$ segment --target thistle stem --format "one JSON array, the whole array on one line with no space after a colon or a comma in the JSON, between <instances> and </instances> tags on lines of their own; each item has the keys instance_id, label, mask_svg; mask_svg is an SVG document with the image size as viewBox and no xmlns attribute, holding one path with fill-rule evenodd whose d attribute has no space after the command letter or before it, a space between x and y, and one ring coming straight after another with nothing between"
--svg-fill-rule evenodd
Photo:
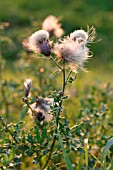
<instances>
[{"instance_id":1,"label":"thistle stem","mask_svg":"<svg viewBox=\"0 0 113 170\"><path fill-rule=\"evenodd\" d=\"M28 101L25 102L27 106L31 111L32 113L32 117L34 112L33 111L33 110L29 104Z\"/></svg>"},{"instance_id":2,"label":"thistle stem","mask_svg":"<svg viewBox=\"0 0 113 170\"><path fill-rule=\"evenodd\" d=\"M43 165L43 169L45 169L51 157L52 152L56 141L56 135L55 135L51 146L48 158L44 166Z\"/></svg>"},{"instance_id":3,"label":"thistle stem","mask_svg":"<svg viewBox=\"0 0 113 170\"><path fill-rule=\"evenodd\" d=\"M63 96L64 94L66 82L65 79L65 63L63 63L63 67L62 71L63 77L63 88L62 86Z\"/></svg>"},{"instance_id":4,"label":"thistle stem","mask_svg":"<svg viewBox=\"0 0 113 170\"><path fill-rule=\"evenodd\" d=\"M66 74L65 76L65 62L63 62L63 69L50 55L50 57L58 67L62 70L63 82L62 90L63 94L64 96L64 93L66 84L65 80L66 82L65 78ZM47 160L44 166L43 167L44 170L48 164L49 160L50 160L53 149L57 138L56 135L54 136L53 140L50 150ZM59 110L58 114L56 116L56 127L55 134L57 133L58 121L59 120L60 110ZM62 106L62 102L59 103L60 107Z\"/></svg>"},{"instance_id":5,"label":"thistle stem","mask_svg":"<svg viewBox=\"0 0 113 170\"><path fill-rule=\"evenodd\" d=\"M56 65L62 70L62 68L55 60L51 55L50 58L55 64Z\"/></svg>"}]
</instances>

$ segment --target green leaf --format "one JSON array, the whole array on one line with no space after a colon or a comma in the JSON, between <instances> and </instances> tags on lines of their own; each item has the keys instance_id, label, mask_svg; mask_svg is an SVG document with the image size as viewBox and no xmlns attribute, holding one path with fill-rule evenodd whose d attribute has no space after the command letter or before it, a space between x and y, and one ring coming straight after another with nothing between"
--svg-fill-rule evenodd
<instances>
[{"instance_id":1,"label":"green leaf","mask_svg":"<svg viewBox=\"0 0 113 170\"><path fill-rule=\"evenodd\" d=\"M22 110L20 120L23 120L27 112L28 108L26 107L25 106Z\"/></svg>"},{"instance_id":2,"label":"green leaf","mask_svg":"<svg viewBox=\"0 0 113 170\"><path fill-rule=\"evenodd\" d=\"M14 148L13 146L10 154L9 162L10 160L11 162L14 157Z\"/></svg>"},{"instance_id":3,"label":"green leaf","mask_svg":"<svg viewBox=\"0 0 113 170\"><path fill-rule=\"evenodd\" d=\"M51 76L50 74L50 78L54 78L56 74L60 73L61 71L62 70L59 70L55 71Z\"/></svg>"},{"instance_id":4,"label":"green leaf","mask_svg":"<svg viewBox=\"0 0 113 170\"><path fill-rule=\"evenodd\" d=\"M105 156L106 156L107 152L109 149L113 144L113 136L107 143L104 148L102 155L103 160Z\"/></svg>"},{"instance_id":5,"label":"green leaf","mask_svg":"<svg viewBox=\"0 0 113 170\"><path fill-rule=\"evenodd\" d=\"M43 129L42 134L43 141L47 136L47 129Z\"/></svg>"},{"instance_id":6,"label":"green leaf","mask_svg":"<svg viewBox=\"0 0 113 170\"><path fill-rule=\"evenodd\" d=\"M111 164L111 165L109 169L109 170L113 170L113 158Z\"/></svg>"},{"instance_id":7,"label":"green leaf","mask_svg":"<svg viewBox=\"0 0 113 170\"><path fill-rule=\"evenodd\" d=\"M62 139L60 134L58 130L57 130L60 144L63 152L64 158L66 164L67 170L74 170L74 168L72 166L69 158L64 147Z\"/></svg>"},{"instance_id":8,"label":"green leaf","mask_svg":"<svg viewBox=\"0 0 113 170\"><path fill-rule=\"evenodd\" d=\"M97 162L94 164L96 165L94 166L95 168L97 163L101 164L102 168L103 166L103 165L101 161L93 154L90 152L90 153Z\"/></svg>"},{"instance_id":9,"label":"green leaf","mask_svg":"<svg viewBox=\"0 0 113 170\"><path fill-rule=\"evenodd\" d=\"M35 136L38 141L40 139L40 135L39 131L37 127L35 127L35 130L36 136Z\"/></svg>"}]
</instances>

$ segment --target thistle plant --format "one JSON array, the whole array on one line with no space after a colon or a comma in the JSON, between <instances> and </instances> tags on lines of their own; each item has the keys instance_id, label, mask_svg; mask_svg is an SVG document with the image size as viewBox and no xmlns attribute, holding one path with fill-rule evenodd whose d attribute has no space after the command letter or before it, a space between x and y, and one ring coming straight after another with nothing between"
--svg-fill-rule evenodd
<instances>
[{"instance_id":1,"label":"thistle plant","mask_svg":"<svg viewBox=\"0 0 113 170\"><path fill-rule=\"evenodd\" d=\"M63 155L67 169L73 169L76 164L72 164L67 154L71 150L73 150L82 146L82 143L78 140L77 142L75 133L78 126L70 127L67 119L63 115L64 108L63 105L63 101L69 97L65 95L65 89L68 84L73 82L76 78L77 72L78 74L79 69L85 70L84 68L84 64L91 56L89 51L88 44L93 42L96 34L95 30L92 26L90 35L83 30L76 30L72 33L62 39L59 39L58 42L54 43L49 40L49 32L44 30L40 30L34 33L27 39L23 41L24 48L37 54L40 53L44 55L45 59L49 59L55 64L58 69L62 74L62 87L60 91L53 91L51 88L51 94L45 98L41 96L36 96L34 100L36 101L32 103L33 99L29 96L31 85L31 80L27 78L24 83L25 89L25 95L22 99L25 104L24 107L28 107L28 112L35 122L37 130L39 127L43 128L46 127L46 138L47 136L46 143L40 147L45 147L46 144L47 148L43 151L44 155L39 154L35 159L35 163L39 162L40 168L45 169L47 168L50 169L49 166L52 165L52 159L57 155ZM58 140L61 146L61 150L55 149L55 145L58 145ZM66 145L64 148L64 144ZM43 157L45 158L43 161ZM42 128L40 132L41 133Z\"/></svg>"},{"instance_id":2,"label":"thistle plant","mask_svg":"<svg viewBox=\"0 0 113 170\"><path fill-rule=\"evenodd\" d=\"M66 92L69 86L68 85L73 83L76 79L79 70L87 71L84 65L92 56L90 49L90 45L94 40L96 36L96 32L94 27L88 28L87 32L82 29L81 30L77 30L62 38L60 38L64 32L58 19L53 16L49 16L42 22L42 30L36 31L22 42L24 49L27 53L24 63L25 67L18 64L19 66L25 68L29 59L29 66L33 66L30 71L34 71L39 80L40 90L35 89L35 93L33 93L34 87L36 85L33 78L28 75L24 82L20 85L12 83L12 86L7 82L5 86L11 87L16 86L17 90L16 96L20 99L22 96L22 103L23 107L22 110L21 121L17 121L16 123L10 123L8 118L1 114L0 119L1 126L0 131L0 167L2 170L9 169L28 169L27 164L29 164L30 169L51 170L63 169L74 170L72 169L80 170L97 169L101 170L113 167L111 156L112 156L112 148L110 148L113 142L113 139L107 134L112 130L113 124L109 119L108 115L109 111L107 103L108 103L109 87L110 86L106 86L105 89L101 88L93 87L91 92L89 92L81 102L81 108L78 116L80 119L74 122L74 126L71 126L68 117L70 113L65 114L66 107L65 102L68 101L69 97ZM46 86L46 83L50 76L47 77L48 72L50 73L52 68L54 80L54 87L53 87L50 79L47 84L50 84L49 88L41 89ZM8 87L6 92L1 83L1 89L3 95L8 92ZM41 65L41 58L45 60L45 65ZM7 106L5 101L6 97L4 96L3 101L5 108ZM34 58L33 62L30 54L33 54ZM56 82L59 87L55 88ZM3 79L3 75L1 73L1 80ZM59 39L54 40L54 36ZM50 68L50 63L54 67ZM24 122L23 118L28 118ZM101 155L102 149L103 151L102 157ZM11 99L9 96L8 101ZM46 69L46 63L48 66ZM37 65L37 60L38 62L38 68Z\"/></svg>"}]
</instances>

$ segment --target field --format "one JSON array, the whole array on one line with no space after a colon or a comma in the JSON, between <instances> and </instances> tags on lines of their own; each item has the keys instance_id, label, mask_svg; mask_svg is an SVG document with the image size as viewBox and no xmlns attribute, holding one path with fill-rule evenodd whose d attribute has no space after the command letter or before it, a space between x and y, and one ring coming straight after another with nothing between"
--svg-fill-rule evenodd
<instances>
[{"instance_id":1,"label":"field","mask_svg":"<svg viewBox=\"0 0 113 170\"><path fill-rule=\"evenodd\" d=\"M49 169L55 170L59 169L92 170L113 170L113 146L112 148L113 141L112 137L113 131L113 113L113 54L113 4L112 0L95 1L85 0L73 1L75 0L45 0L47 1L35 0L30 1L24 0L5 0L1 2L0 9L0 64L0 149L0 168L9 170L12 169L22 170ZM87 47L90 49L92 56L85 64L87 71L79 70L77 74L71 72L65 83L64 80L68 76L69 69L66 69L65 76L62 68L60 71L54 61L54 54L52 59L42 54L37 54L28 51L23 47L22 42L33 33L41 29L43 20L49 15L53 15L57 17L62 25L61 27L64 31L64 38L75 30L83 29L87 32L88 27L90 28L93 26L96 30L96 37L92 43ZM45 98L50 96L54 99L54 103L51 107L52 111L51 112L53 118L51 122L40 122L30 117L28 113L32 103L36 102L37 97L41 97ZM30 99L25 93L25 83L23 82L27 79L32 79L31 94ZM53 35L50 39L55 43L59 40ZM63 67L63 62L56 60Z\"/></svg>"}]
</instances>

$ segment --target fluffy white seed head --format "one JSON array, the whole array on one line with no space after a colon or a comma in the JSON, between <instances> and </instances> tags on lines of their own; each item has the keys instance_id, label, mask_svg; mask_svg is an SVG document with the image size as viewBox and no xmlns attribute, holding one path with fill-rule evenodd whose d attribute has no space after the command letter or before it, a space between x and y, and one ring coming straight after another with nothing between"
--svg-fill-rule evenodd
<instances>
[{"instance_id":1,"label":"fluffy white seed head","mask_svg":"<svg viewBox=\"0 0 113 170\"><path fill-rule=\"evenodd\" d=\"M63 35L64 31L61 27L61 23L60 25L59 21L55 16L51 15L49 16L43 21L42 26L43 29L48 31L50 34L51 36L53 34L54 35L58 38L59 38Z\"/></svg>"},{"instance_id":2,"label":"fluffy white seed head","mask_svg":"<svg viewBox=\"0 0 113 170\"><path fill-rule=\"evenodd\" d=\"M23 46L26 47L24 48L30 51L34 51L35 53L39 53L39 52L45 55L49 55L51 51L51 48L48 41L49 39L49 33L47 31L43 30L40 30L32 34L29 38L24 40L23 42Z\"/></svg>"},{"instance_id":3,"label":"fluffy white seed head","mask_svg":"<svg viewBox=\"0 0 113 170\"><path fill-rule=\"evenodd\" d=\"M70 38L74 41L75 41L79 38L85 41L85 43L88 39L88 34L83 30L75 30L74 32L70 34Z\"/></svg>"},{"instance_id":4,"label":"fluffy white seed head","mask_svg":"<svg viewBox=\"0 0 113 170\"><path fill-rule=\"evenodd\" d=\"M54 29L56 29L56 25L58 24L58 20L55 16L51 15L49 16L47 16L43 22L42 24L42 28L45 30L50 31Z\"/></svg>"},{"instance_id":5,"label":"fluffy white seed head","mask_svg":"<svg viewBox=\"0 0 113 170\"><path fill-rule=\"evenodd\" d=\"M89 58L88 52L89 52L88 48L84 45L84 40L80 40L82 39L80 38L79 37L75 43L70 37L66 37L66 38L62 40L58 43L55 44L54 49L55 53L58 57L59 58L64 60L71 69L72 71L77 72L77 69L80 68L82 69L83 67L84 62Z\"/></svg>"},{"instance_id":6,"label":"fluffy white seed head","mask_svg":"<svg viewBox=\"0 0 113 170\"><path fill-rule=\"evenodd\" d=\"M41 44L48 41L49 37L49 33L47 31L43 30L40 30L32 34L29 38L29 42L32 44L36 44L40 46L40 44Z\"/></svg>"},{"instance_id":7,"label":"fluffy white seed head","mask_svg":"<svg viewBox=\"0 0 113 170\"><path fill-rule=\"evenodd\" d=\"M58 38L59 38L64 34L64 30L62 28L58 28L54 30L54 35Z\"/></svg>"}]
</instances>

